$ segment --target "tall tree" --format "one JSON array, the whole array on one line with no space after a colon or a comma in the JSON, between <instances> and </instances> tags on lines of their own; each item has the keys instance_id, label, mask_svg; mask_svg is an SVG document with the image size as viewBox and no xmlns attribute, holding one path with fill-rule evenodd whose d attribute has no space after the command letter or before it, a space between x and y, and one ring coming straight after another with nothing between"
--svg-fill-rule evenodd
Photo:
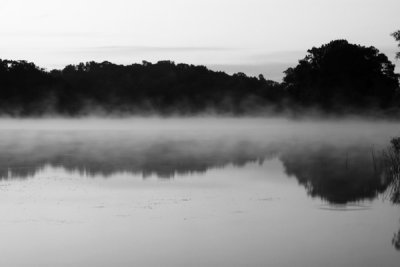
<instances>
[{"instance_id":1,"label":"tall tree","mask_svg":"<svg viewBox=\"0 0 400 267\"><path fill-rule=\"evenodd\" d=\"M399 42L398 47L400 47L400 30L399 30L395 32L391 35L395 38L395 40ZM396 54L396 58L399 59L400 59L400 52L397 52Z\"/></svg>"},{"instance_id":2,"label":"tall tree","mask_svg":"<svg viewBox=\"0 0 400 267\"><path fill-rule=\"evenodd\" d=\"M286 76L284 78L285 88L292 99L298 103L305 105L316 105L325 109L331 109L347 107L362 108L369 106L389 107L393 103L399 86L398 75L394 73L395 66L391 63L385 55L381 53L374 47L366 47L349 43L345 40L335 40L318 48L314 47L308 51L308 53L304 59L300 60L298 65L285 71Z\"/></svg>"}]
</instances>

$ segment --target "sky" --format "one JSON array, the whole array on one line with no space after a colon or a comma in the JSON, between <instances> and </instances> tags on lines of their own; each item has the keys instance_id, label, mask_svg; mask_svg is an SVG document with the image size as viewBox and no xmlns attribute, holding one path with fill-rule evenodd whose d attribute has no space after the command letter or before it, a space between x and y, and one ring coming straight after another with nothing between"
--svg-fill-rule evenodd
<instances>
[{"instance_id":1,"label":"sky","mask_svg":"<svg viewBox=\"0 0 400 267\"><path fill-rule=\"evenodd\" d=\"M201 64L216 70L220 70L232 73L241 71L249 75L263 74L267 78L280 81L286 68L296 65L297 61L305 56L307 49L321 45L335 39L346 39L351 42L367 46L375 46L399 66L400 62L394 60L394 55L397 50L396 41L389 35L400 28L400 0L394 0L67 0L0 0L0 58L31 61L47 69L62 68L66 65L89 61L109 61L120 64L140 63L144 60L154 62L161 60L172 60L178 63Z\"/></svg>"}]
</instances>

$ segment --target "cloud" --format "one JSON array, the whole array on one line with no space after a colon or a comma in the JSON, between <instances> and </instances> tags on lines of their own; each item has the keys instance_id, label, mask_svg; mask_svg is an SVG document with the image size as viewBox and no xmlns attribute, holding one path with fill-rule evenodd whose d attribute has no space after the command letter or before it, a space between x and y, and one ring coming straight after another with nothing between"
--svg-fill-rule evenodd
<instances>
[{"instance_id":1,"label":"cloud","mask_svg":"<svg viewBox=\"0 0 400 267\"><path fill-rule=\"evenodd\" d=\"M95 46L91 47L87 47L74 49L69 50L74 53L78 52L79 53L113 53L117 54L124 53L130 54L131 53L156 52L215 52L222 51L233 50L233 48L224 47L200 46L199 47L193 46Z\"/></svg>"}]
</instances>

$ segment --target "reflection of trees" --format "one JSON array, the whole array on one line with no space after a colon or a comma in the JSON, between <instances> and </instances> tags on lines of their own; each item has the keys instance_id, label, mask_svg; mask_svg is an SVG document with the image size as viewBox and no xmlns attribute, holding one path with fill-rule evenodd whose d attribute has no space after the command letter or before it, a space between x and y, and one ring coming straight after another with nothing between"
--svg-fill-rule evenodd
<instances>
[{"instance_id":1,"label":"reflection of trees","mask_svg":"<svg viewBox=\"0 0 400 267\"><path fill-rule=\"evenodd\" d=\"M312 197L319 197L335 204L341 204L375 198L379 194L390 190L392 202L399 202L399 181L398 177L399 165L393 164L397 169L388 166L386 159L384 176L382 174L381 159L374 156L369 146L362 144L348 146L319 143L298 145L291 143L271 143L243 138L218 138L202 139L198 137L184 137L176 138L170 137L163 139L125 133L96 134L91 132L82 132L73 134L60 132L54 133L19 134L10 132L0 134L0 175L1 179L17 177L24 178L32 176L46 166L61 167L69 171L75 171L91 176L99 175L108 176L121 172L140 174L144 177L152 175L164 178L193 173L203 173L212 168L221 168L229 165L242 166L251 162L262 162L265 158L279 157L288 175L296 178ZM391 150L392 161L400 159L395 152Z\"/></svg>"},{"instance_id":2,"label":"reflection of trees","mask_svg":"<svg viewBox=\"0 0 400 267\"><path fill-rule=\"evenodd\" d=\"M304 146L281 153L281 160L285 168L286 174L295 176L299 183L305 187L309 195L313 197L319 197L326 200L330 203L341 204L375 198L380 194L385 193L393 204L400 204L400 138L392 139L391 146L383 153L383 157L375 155L371 147L361 145L348 147L328 146ZM393 246L400 251L400 229L394 236L392 240Z\"/></svg>"},{"instance_id":3,"label":"reflection of trees","mask_svg":"<svg viewBox=\"0 0 400 267\"><path fill-rule=\"evenodd\" d=\"M392 240L393 246L398 250L400 250L400 229L398 233L395 233L395 234Z\"/></svg>"},{"instance_id":4,"label":"reflection of trees","mask_svg":"<svg viewBox=\"0 0 400 267\"><path fill-rule=\"evenodd\" d=\"M370 147L357 146L341 148L333 146L323 146L319 147L305 146L289 153L283 154L281 158L287 174L295 176L301 185L305 187L309 195L313 197L320 197L331 203L340 204L344 204L366 199L373 199L380 193L384 192L387 186L387 181L381 178L379 171L374 163L375 159L372 154Z\"/></svg>"},{"instance_id":5,"label":"reflection of trees","mask_svg":"<svg viewBox=\"0 0 400 267\"><path fill-rule=\"evenodd\" d=\"M152 175L163 178L171 178L177 175L184 175L194 173L203 173L212 168L222 168L230 164L239 167L251 162L259 162L276 157L280 159L287 174L296 178L300 185L304 186L310 196L323 199L333 204L342 204L376 198L380 194L386 192L393 203L400 203L400 140L392 141L392 145L381 157L374 155L369 144L360 143L350 146L314 142L297 145L290 143L270 143L249 138L202 138L185 137L161 139L153 136L142 136L129 133L107 133L95 134L90 132L68 133L51 133L29 134L11 132L7 133L1 132L0 137L0 179L23 178L31 177L46 166L61 167L68 171L76 171L89 176L101 175L106 177L119 172L125 172L143 175L145 177ZM400 250L400 231L394 235L392 242L395 248Z\"/></svg>"},{"instance_id":6,"label":"reflection of trees","mask_svg":"<svg viewBox=\"0 0 400 267\"><path fill-rule=\"evenodd\" d=\"M312 197L320 197L332 203L340 204L374 198L380 193L384 192L389 185L388 179L381 176L372 156L370 147L363 144L347 146L320 143L297 145L290 143L271 144L262 140L253 140L249 138L214 138L184 137L176 138L172 136L162 139L152 136L135 135L131 133L119 133L97 134L89 132L71 133L55 132L44 132L33 134L2 133L0 137L0 177L6 178L19 177L23 178L32 176L39 171L46 165L63 168L69 171L77 171L86 175L93 176L98 175L109 176L119 172L126 172L140 174L144 177L152 175L164 178L193 173L203 173L212 168L220 168L230 164L241 167L247 163L263 161L264 159L279 156L288 175L295 176L299 183L304 186Z\"/></svg>"},{"instance_id":7,"label":"reflection of trees","mask_svg":"<svg viewBox=\"0 0 400 267\"><path fill-rule=\"evenodd\" d=\"M275 153L273 147L260 146L255 143L242 140L231 141L218 139L214 140L204 140L184 139L180 140L168 139L162 140L143 137L133 137L128 134L111 135L104 137L90 133L83 133L73 136L52 133L39 137L31 137L20 135L17 139L12 136L0 136L0 177L3 179L16 177L23 178L31 177L45 166L61 167L68 171L74 171L91 176L99 175L110 176L119 172L125 172L143 175L145 177L152 175L162 178L170 178L176 175L183 175L193 173L203 173L212 168L219 168L231 164L239 167L251 162L260 162L266 157L270 157Z\"/></svg>"}]
</instances>

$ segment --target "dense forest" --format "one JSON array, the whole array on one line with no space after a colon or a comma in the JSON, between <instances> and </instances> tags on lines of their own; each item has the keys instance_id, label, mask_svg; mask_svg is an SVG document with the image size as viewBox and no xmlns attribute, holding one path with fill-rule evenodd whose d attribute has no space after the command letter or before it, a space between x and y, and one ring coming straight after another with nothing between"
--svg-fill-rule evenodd
<instances>
[{"instance_id":1,"label":"dense forest","mask_svg":"<svg viewBox=\"0 0 400 267\"><path fill-rule=\"evenodd\" d=\"M311 48L305 58L299 61L298 65L285 71L285 76L282 83L267 80L261 75L257 77L249 77L243 73L229 75L223 72L212 71L203 66L176 64L171 61L160 61L154 64L145 61L141 64L119 65L108 62L97 63L92 62L69 65L61 70L47 71L30 62L24 61L0 60L0 114L8 116L32 116L53 115L78 116L92 114L131 114L190 115L204 113L243 115L273 113L278 114L287 110L295 111L311 109L331 113L340 113L353 112L360 113L376 110L390 113L400 108L399 75L394 72L395 67L386 56L373 47L366 47L349 43L345 40L336 40L317 48Z\"/></svg>"},{"instance_id":2,"label":"dense forest","mask_svg":"<svg viewBox=\"0 0 400 267\"><path fill-rule=\"evenodd\" d=\"M113 64L109 62L96 63L92 62L76 65L70 65L61 70L46 71L29 62L1 60L0 65L0 112L4 114L17 115L40 115L48 113L54 113L66 115L77 115L95 112L132 113L189 114L210 111L239 114L254 110L256 106L262 107L278 103L283 97L283 92L281 84L261 78L248 77L241 73L231 76L221 72L213 72L202 66L179 64L169 61L161 61L155 64L147 62L125 66Z\"/></svg>"}]
</instances>

